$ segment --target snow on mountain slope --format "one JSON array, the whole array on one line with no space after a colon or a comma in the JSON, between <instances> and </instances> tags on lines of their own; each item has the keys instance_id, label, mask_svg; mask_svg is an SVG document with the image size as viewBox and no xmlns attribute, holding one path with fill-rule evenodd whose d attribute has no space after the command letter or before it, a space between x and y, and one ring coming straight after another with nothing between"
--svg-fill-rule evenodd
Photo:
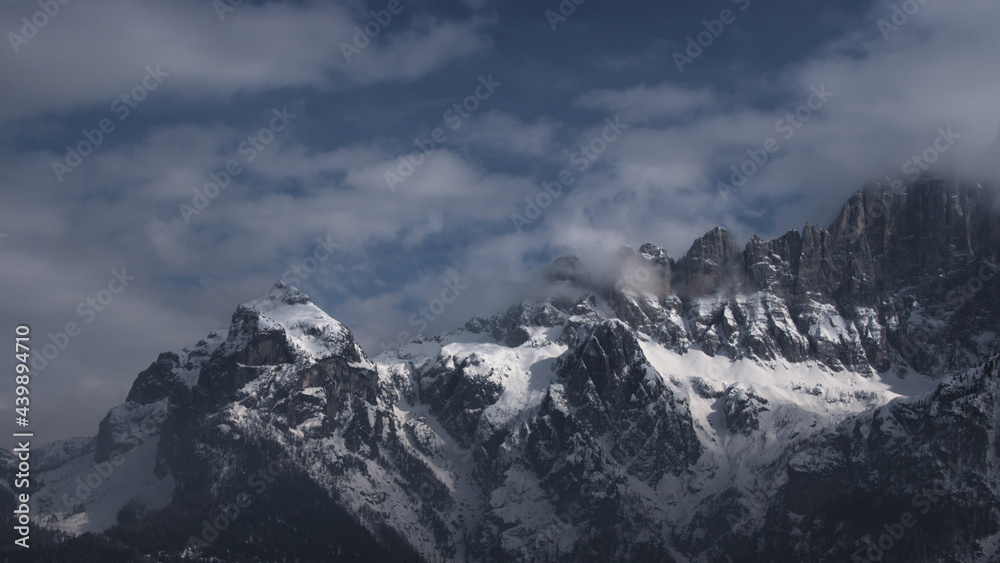
<instances>
[{"instance_id":1,"label":"snow on mountain slope","mask_svg":"<svg viewBox=\"0 0 1000 563\"><path fill-rule=\"evenodd\" d=\"M194 350L213 350L210 356L201 355L194 395L136 380L146 399L159 398L157 403L130 402L110 412L98 440L106 451L130 450L133 461L116 469L104 494L94 494L73 511L57 505L76 490L78 477L95 464L95 451L78 456L43 475L47 487L40 496L43 525L75 533L108 529L125 503L134 499L152 509L167 504L175 487L174 470L155 476L160 426L137 430L141 420L167 416L168 401L208 394L216 410L204 424L212 439L195 450L214 460L209 466L211 483L224 483L244 471L234 454L207 444L250 436L296 458L299 469L375 531L379 520L402 535L421 552L471 560L544 551L552 557L568 557L574 545L597 532L581 522L566 522L565 510L598 516L625 501L612 492L608 505L586 506L581 499L570 502L554 477L565 471L572 481L613 478L631 491L629 503L644 516L631 521L644 541L662 541L661 522L672 522L678 533L697 524L702 508L724 489L759 495L761 471L780 457L788 443L804 439L854 413L882 405L893 398L928 391L934 382L918 374L870 376L834 370L820 363L709 356L696 347L682 354L640 332L635 342L640 384L619 408L655 413L658 399L638 399L634 393L663 386L678 402L680 419L662 419L674 406L648 420L650 425L688 423L702 452L694 464L673 475L648 465L653 454L640 443L629 445L634 429L611 426L590 406L612 398L633 368L608 372L627 376L621 381L582 383L566 367L581 359L588 378L596 372L585 364L596 331L609 331L595 350L615 361L618 338L631 332L603 297L590 294L574 302L524 303L492 318L472 320L462 329L414 341L369 362L344 326L324 314L296 289L280 284L265 296L240 306L228 331L217 331ZM544 458L560 454L533 445L554 415L563 417L587 438L567 454L585 464L581 469L552 467ZM189 361L167 358L171 376L151 367L164 380L183 380L193 368ZM241 385L215 388L217 382L246 371ZM416 463L425 469L400 480L400 467ZM636 293L627 298L656 301L653 296ZM181 394L160 398L152 389ZM233 357L255 362L231 364ZM594 463L609 467L595 474Z\"/></svg>"},{"instance_id":2,"label":"snow on mountain slope","mask_svg":"<svg viewBox=\"0 0 1000 563\"><path fill-rule=\"evenodd\" d=\"M872 482L892 482L893 460L862 452L879 463L861 468L872 481L838 473L858 461L851 449L855 441L873 439L923 468L932 440L913 441L912 434L952 407L948 397L983 394L988 381L955 390L947 377L994 355L1000 304L996 279L998 227L972 212L989 199L979 188L962 188L964 221L937 224L932 210L941 186L918 186L908 199L875 190L856 195L828 231L811 225L768 242L755 236L741 251L724 228L710 230L677 262L653 244L622 250L616 279L595 278L575 257L559 258L545 273L553 296L530 300L435 337L422 337L370 360L346 327L326 314L300 291L279 281L268 293L238 307L229 326L179 352L165 353L138 377L125 404L111 410L94 440L52 445L43 470L42 524L76 533L107 528L124 505L167 506L198 521L242 486L249 472L281 462L285 491L306 491L314 510L339 510L384 546L401 541L427 558L463 561L570 561L715 559L808 553L807 540L768 526L776 521L835 546L825 519L848 518L823 502L832 498L850 507L863 505L845 486L890 505ZM70 512L55 504L74 489L77 475L126 451L135 461L114 471L115 492L95 493ZM978 445L997 442L980 396L975 408L953 412L953 433ZM844 224L871 220L858 212L874 197L889 198L891 214L854 235ZM975 272L982 288L974 303L945 298ZM988 544L994 518L986 509L975 511L977 540ZM913 238L933 228L950 228L947 240ZM208 545L186 552L211 558L225 549ZM265 521L270 528L290 522L287 512ZM961 242L967 247L960 261L948 250ZM307 526L306 514L291 529Z\"/></svg>"},{"instance_id":3,"label":"snow on mountain slope","mask_svg":"<svg viewBox=\"0 0 1000 563\"><path fill-rule=\"evenodd\" d=\"M103 531L116 524L118 514L127 503L134 502L147 511L166 506L171 501L175 486L174 478L169 473L158 477L155 470L158 438L154 437L142 443L134 449L115 456L111 459L101 462L95 461L94 452L74 458L54 469L44 472L40 477L41 486L34 496L40 515L37 521L39 525L75 534Z\"/></svg>"},{"instance_id":4,"label":"snow on mountain slope","mask_svg":"<svg viewBox=\"0 0 1000 563\"><path fill-rule=\"evenodd\" d=\"M1000 355L982 365L966 371L922 396L898 399L876 409L854 415L793 449L780 473L785 474L779 492L763 502L773 509L754 538L778 557L801 560L924 561L997 561L1000 557L996 539L1000 523L1000 463L996 454L1000 437Z\"/></svg>"},{"instance_id":5,"label":"snow on mountain slope","mask_svg":"<svg viewBox=\"0 0 1000 563\"><path fill-rule=\"evenodd\" d=\"M669 385L689 401L694 427L706 451L683 488L703 492L678 501L670 521L683 525L688 523L701 502L721 491L731 489L751 498L760 497L763 489L775 486L761 473L781 458L788 449L850 416L885 404L895 398L924 394L933 390L938 382L914 372L902 379L892 372L873 377L849 372L834 372L824 365L813 362L794 364L782 361L766 365L747 359L734 360L709 356L695 349L682 355L646 339L640 343L651 364Z\"/></svg>"},{"instance_id":6,"label":"snow on mountain slope","mask_svg":"<svg viewBox=\"0 0 1000 563\"><path fill-rule=\"evenodd\" d=\"M575 531L558 521L559 511L540 484L537 475L509 459L525 455L517 435L531 424L548 396L556 409L572 409L563 397L567 389L553 369L568 350L572 335L582 328L614 318L613 307L598 296L589 296L572 305L550 303L523 304L493 318L472 320L465 328L428 339L421 339L374 359L385 382L396 386L402 399L396 409L402 425L410 430L415 448L427 453L426 461L443 475L462 506L475 507L461 514L465 521L500 522L509 529L500 537L501 551L508 554L536 549L531 539L540 530L571 540ZM706 453L687 475L665 476L657 487L639 495L644 508L682 527L690 521L699 503L730 486L752 494L761 470L779 458L791 442L802 440L852 414L884 404L894 398L928 392L936 382L915 372L902 379L893 372L874 376L834 370L817 362L762 361L710 356L697 349L681 354L640 333L639 347L658 377L688 403L694 430ZM498 436L507 436L501 450L483 459L504 469L501 475L487 476L488 471L471 469L455 462L454 457L476 461L472 452L487 452ZM449 395L436 388L444 377L457 374ZM765 406L755 413L746 404L748 396ZM488 492L488 506L484 509L479 487ZM459 399L462 410L452 408ZM468 475L479 475L478 483Z\"/></svg>"},{"instance_id":7,"label":"snow on mountain slope","mask_svg":"<svg viewBox=\"0 0 1000 563\"><path fill-rule=\"evenodd\" d=\"M269 292L261 297L245 303L241 307L260 314L260 320L256 331L281 330L296 349L304 353L307 358L316 359L338 355L353 341L347 328L320 309L304 293L287 284L279 283ZM227 340L225 346L228 351L237 350L247 344L246 338L253 336L253 332L235 331L239 337Z\"/></svg>"}]
</instances>

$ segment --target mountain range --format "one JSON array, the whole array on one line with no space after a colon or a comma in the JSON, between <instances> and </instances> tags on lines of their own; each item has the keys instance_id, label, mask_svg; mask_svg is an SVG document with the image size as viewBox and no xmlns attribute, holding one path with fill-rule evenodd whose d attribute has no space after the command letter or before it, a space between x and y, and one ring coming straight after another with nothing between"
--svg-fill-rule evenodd
<instances>
[{"instance_id":1,"label":"mountain range","mask_svg":"<svg viewBox=\"0 0 1000 563\"><path fill-rule=\"evenodd\" d=\"M769 241L755 235L742 247L721 227L707 232L676 260L652 242L618 252L613 275L598 274L574 256L560 257L544 269L545 295L369 358L349 329L320 309L299 289L280 281L261 296L237 307L228 325L182 349L163 353L137 376L124 403L109 411L93 437L59 441L36 449L33 511L40 528L34 553L76 561L863 561L963 562L1000 560L1000 377L997 358L1000 327L1000 208L995 185L924 177L903 188L876 183L854 193L828 228L810 224ZM16 465L9 451L2 454L0 471L12 476ZM0 495L7 520L14 503L9 485ZM7 548L10 561L38 560Z\"/></svg>"}]
</instances>

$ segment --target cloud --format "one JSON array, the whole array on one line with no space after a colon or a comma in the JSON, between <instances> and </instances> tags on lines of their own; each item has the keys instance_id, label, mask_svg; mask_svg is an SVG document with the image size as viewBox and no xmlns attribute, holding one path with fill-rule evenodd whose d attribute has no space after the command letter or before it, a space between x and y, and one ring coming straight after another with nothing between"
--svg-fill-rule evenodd
<instances>
[{"instance_id":1,"label":"cloud","mask_svg":"<svg viewBox=\"0 0 1000 563\"><path fill-rule=\"evenodd\" d=\"M717 96L714 91L706 88L686 88L665 83L652 87L643 85L617 90L606 89L589 92L579 98L578 103L584 107L600 109L623 116L626 120L641 121L665 118L682 118L693 111L709 107L717 103Z\"/></svg>"},{"instance_id":2,"label":"cloud","mask_svg":"<svg viewBox=\"0 0 1000 563\"><path fill-rule=\"evenodd\" d=\"M1000 93L1000 74L983 72L1000 46L1000 39L986 24L1000 16L1000 6L980 0L963 0L957 3L928 2L885 40L877 22L891 18L893 2L878 2L859 30L853 30L806 59L763 76L745 76L746 87L757 98L770 89L772 105L719 103L729 98L710 85L697 89L669 84L592 91L580 97L582 106L621 112L637 125L616 147L617 184L639 195L628 207L655 209L662 223L677 225L711 219L747 237L753 231L773 236L806 222L829 222L852 191L873 180L889 176L907 179L902 166L931 147L940 132L950 127L962 137L927 172L996 179L1000 108L993 102ZM739 167L751 157L746 151L759 150L769 138L781 146L743 186L726 198L704 198L718 195L718 181L729 181L732 166ZM798 120L790 137L782 122L808 103L814 89L824 87L835 94L805 121ZM580 216L588 225L614 215L614 204L596 219ZM657 119L693 113L689 120L661 124ZM659 194L670 194L666 206ZM675 253L681 248L667 243Z\"/></svg>"},{"instance_id":3,"label":"cloud","mask_svg":"<svg viewBox=\"0 0 1000 563\"><path fill-rule=\"evenodd\" d=\"M0 49L0 74L16 78L0 84L0 119L8 120L71 110L91 104L108 105L141 83L148 65L159 66L168 75L163 88L182 100L212 95L224 100L236 93L286 87L313 87L328 90L392 80L412 80L454 60L469 57L489 48L490 42L483 29L491 22L481 19L454 21L414 14L409 25L400 21L410 14L402 13L348 61L340 44L355 44L355 26L363 27L372 18L359 2L243 3L219 20L211 2L178 0L169 4L108 0L67 4L25 43ZM39 9L34 3L19 7L8 3L0 5L3 20L15 22Z\"/></svg>"},{"instance_id":4,"label":"cloud","mask_svg":"<svg viewBox=\"0 0 1000 563\"><path fill-rule=\"evenodd\" d=\"M755 231L767 236L831 219L849 194L871 179L903 173L904 163L933 144L939 128L950 126L962 136L930 172L997 177L1000 77L989 71L1000 42L991 25L1000 19L1000 7L982 0L928 1L885 41L877 21L892 14L892 2L878 2L856 28L818 49L762 71L724 62L724 42L710 54L732 75L685 74L685 82L664 81L665 74L627 60L649 60L648 38L631 41L640 51L632 58L621 44L594 45L593 36L552 35L537 8L525 13L545 35L508 53L514 33L491 35L512 20L504 13L484 15L486 3L469 1L451 14L413 3L348 64L340 48L370 16L362 3L244 3L220 22L209 3L183 0L167 5L106 0L68 5L15 55L8 44L0 52L3 134L0 138L0 226L4 317L32 322L41 338L77 316L75 306L105 284L111 268L129 267L141 277L57 362L59 376L38 383L50 409L52 435L90 434L108 407L121 401L135 374L164 350L189 344L226 322L234 309L313 254L320 238L340 246L300 283L323 308L355 330L367 350L415 328L410 318L440 293L445 276L457 275L470 289L425 329L425 334L460 325L471 316L491 314L534 292L535 269L557 255L571 253L600 269L620 246L654 242L679 259L694 239L718 224L745 242ZM156 62L171 74L154 94L171 102L143 105L143 117L116 132L61 183L55 181L50 162L64 158L63 146L110 111L111 100L134 87ZM413 135L428 135L457 95L467 95L472 77L494 70L504 87L391 191L385 179L413 149ZM271 106L287 104L300 116L188 224L177 209L225 165L248 134L262 128ZM564 169L573 170L575 180L521 233L510 218ZM716 185L773 136L781 146L746 184L722 197ZM570 157L602 133L604 117L618 114L630 127L584 171ZM788 138L775 127L823 85L836 93ZM616 54L615 72L592 74L589 62L607 68L588 48ZM14 24L37 4L7 2L0 10ZM73 406L74 394L87 397L88 404Z\"/></svg>"},{"instance_id":5,"label":"cloud","mask_svg":"<svg viewBox=\"0 0 1000 563\"><path fill-rule=\"evenodd\" d=\"M541 119L530 122L511 114L495 110L491 110L482 115L469 120L459 131L457 141L463 145L472 145L489 151L534 157L543 157L552 146L556 126L551 120Z\"/></svg>"}]
</instances>

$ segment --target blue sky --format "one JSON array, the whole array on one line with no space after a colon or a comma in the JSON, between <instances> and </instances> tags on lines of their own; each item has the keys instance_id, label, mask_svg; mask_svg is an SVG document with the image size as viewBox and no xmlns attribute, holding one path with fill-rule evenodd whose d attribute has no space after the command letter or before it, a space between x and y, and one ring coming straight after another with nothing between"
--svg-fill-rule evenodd
<instances>
[{"instance_id":1,"label":"blue sky","mask_svg":"<svg viewBox=\"0 0 1000 563\"><path fill-rule=\"evenodd\" d=\"M533 269L559 255L574 253L597 268L614 249L653 241L678 259L697 236L720 224L744 244L754 232L770 238L810 222L827 225L847 197L867 182L907 177L902 168L950 126L959 138L936 158L928 173L995 179L1000 125L1000 76L995 71L1000 7L988 0L854 1L572 2L412 1L246 2L225 11L209 0L162 3L116 0L56 3L4 0L0 9L6 41L0 48L0 232L5 324L30 323L41 347L72 321L81 329L35 379L38 426L50 438L93 434L106 409L122 401L132 381L160 352L190 344L227 322L234 308L290 275L323 308L350 327L372 355L400 335L424 328L412 320L450 283L468 287L423 330L433 333L498 310L530 294ZM136 278L118 294L107 288L122 267ZM408 172L407 156L413 173L392 187L385 174ZM558 198L543 190L568 172ZM374 37L353 43L366 24ZM77 160L66 147L90 152ZM0 393L0 411L12 408Z\"/></svg>"}]
</instances>

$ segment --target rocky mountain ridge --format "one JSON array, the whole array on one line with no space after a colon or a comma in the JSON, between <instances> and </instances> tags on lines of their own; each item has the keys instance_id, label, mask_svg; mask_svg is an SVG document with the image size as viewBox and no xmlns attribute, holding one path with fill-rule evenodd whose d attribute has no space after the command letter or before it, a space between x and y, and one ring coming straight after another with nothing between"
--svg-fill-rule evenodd
<instances>
[{"instance_id":1,"label":"rocky mountain ridge","mask_svg":"<svg viewBox=\"0 0 1000 563\"><path fill-rule=\"evenodd\" d=\"M854 195L828 230L809 225L768 242L754 236L741 251L725 229L710 230L676 261L652 243L621 252L614 280L595 279L575 257L559 258L546 272L554 297L525 303L434 337L422 337L375 358L368 358L348 329L315 306L304 293L279 281L266 295L237 307L230 324L181 351L164 353L137 378L126 400L102 421L96 438L47 445L36 511L45 527L75 535L93 531L111 545L166 560L386 560L399 557L457 561L841 561L881 542L880 517L896 516L924 480L939 478L950 499L941 513L927 512L883 553L886 561L987 561L999 557L996 450L997 256L1000 240L995 188L923 179L901 193L876 185ZM946 460L960 470L945 479L939 469ZM969 518L940 526L963 509Z\"/></svg>"}]
</instances>

